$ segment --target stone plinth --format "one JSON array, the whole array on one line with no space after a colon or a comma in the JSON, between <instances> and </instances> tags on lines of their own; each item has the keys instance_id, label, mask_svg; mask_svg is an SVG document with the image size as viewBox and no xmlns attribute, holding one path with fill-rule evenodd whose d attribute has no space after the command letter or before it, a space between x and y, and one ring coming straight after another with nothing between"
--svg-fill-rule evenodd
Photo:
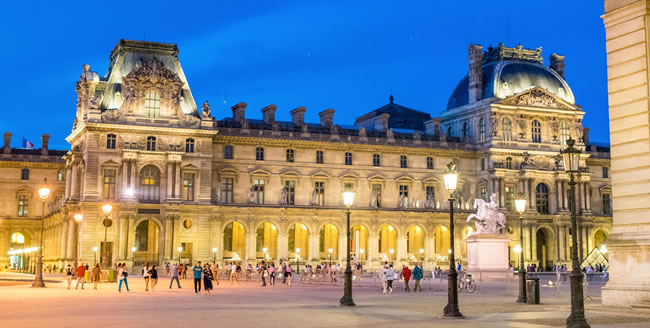
<instances>
[{"instance_id":1,"label":"stone plinth","mask_svg":"<svg viewBox=\"0 0 650 328\"><path fill-rule=\"evenodd\" d=\"M489 272L500 273L505 272L509 270L508 255L508 247L509 239L504 235L480 234L473 234L466 239L468 256L468 263L467 270L469 273L476 272L491 273Z\"/></svg>"}]
</instances>

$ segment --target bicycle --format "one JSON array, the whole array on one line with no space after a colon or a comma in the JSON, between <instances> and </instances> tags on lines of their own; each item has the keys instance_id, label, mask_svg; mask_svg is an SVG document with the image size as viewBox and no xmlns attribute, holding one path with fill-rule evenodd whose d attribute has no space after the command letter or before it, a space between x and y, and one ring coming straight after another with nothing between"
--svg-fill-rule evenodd
<instances>
[{"instance_id":1,"label":"bicycle","mask_svg":"<svg viewBox=\"0 0 650 328\"><path fill-rule=\"evenodd\" d=\"M475 292L476 288L476 283L471 274L460 273L459 278L459 291L463 291L464 290L470 293L471 293Z\"/></svg>"}]
</instances>

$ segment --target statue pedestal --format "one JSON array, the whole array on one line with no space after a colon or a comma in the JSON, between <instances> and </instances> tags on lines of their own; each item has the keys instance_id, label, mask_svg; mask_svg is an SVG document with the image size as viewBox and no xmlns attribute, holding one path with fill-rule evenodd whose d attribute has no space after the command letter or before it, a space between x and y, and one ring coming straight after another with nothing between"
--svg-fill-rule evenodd
<instances>
[{"instance_id":1,"label":"statue pedestal","mask_svg":"<svg viewBox=\"0 0 650 328\"><path fill-rule=\"evenodd\" d=\"M504 235L484 234L472 234L466 239L468 260L467 272L475 274L481 273L485 279L485 274L493 275L489 273L502 273L497 275L503 277L501 274L509 272L508 251L508 245L510 240Z\"/></svg>"}]
</instances>

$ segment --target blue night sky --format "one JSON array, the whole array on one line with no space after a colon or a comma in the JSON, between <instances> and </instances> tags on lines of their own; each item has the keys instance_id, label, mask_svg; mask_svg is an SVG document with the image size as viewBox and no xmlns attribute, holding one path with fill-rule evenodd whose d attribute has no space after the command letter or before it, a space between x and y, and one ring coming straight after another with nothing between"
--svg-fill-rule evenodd
<instances>
[{"instance_id":1,"label":"blue night sky","mask_svg":"<svg viewBox=\"0 0 650 328\"><path fill-rule=\"evenodd\" d=\"M542 47L546 66L549 54L556 52L566 56L565 76L578 102L587 113L584 125L592 128L591 141L609 142L608 130L605 38L602 20L603 2L590 0L570 1L337 1L258 1L243 0L199 3L172 1L103 2L97 1L13 1L4 4L0 15L2 78L0 85L3 100L0 133L13 132L12 147L20 147L23 136L40 148L40 134L51 134L50 148L70 149L64 139L70 131L75 112L76 96L74 88L84 63L102 76L107 72L109 53L121 38L176 43L180 51L179 57L197 104L209 100L216 119L231 116L230 107L238 102L247 102L247 118L261 118L261 108L269 104L278 105L277 120L290 120L289 111L299 106L307 106L306 121L318 122L318 112L328 108L335 108L335 124L353 124L355 118L387 103L390 92L399 104L437 115L445 109L449 96L458 82L467 72L467 45L472 42L488 47L503 42L510 47L520 43L527 48Z\"/></svg>"}]
</instances>

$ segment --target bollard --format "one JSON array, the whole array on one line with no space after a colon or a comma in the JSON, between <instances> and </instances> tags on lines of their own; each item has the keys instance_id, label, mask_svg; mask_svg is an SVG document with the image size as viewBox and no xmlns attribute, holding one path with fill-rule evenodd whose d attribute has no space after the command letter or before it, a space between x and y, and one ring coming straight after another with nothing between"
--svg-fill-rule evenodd
<instances>
[{"instance_id":1,"label":"bollard","mask_svg":"<svg viewBox=\"0 0 650 328\"><path fill-rule=\"evenodd\" d=\"M539 278L532 278L527 280L527 303L530 304L540 304L540 293Z\"/></svg>"}]
</instances>

